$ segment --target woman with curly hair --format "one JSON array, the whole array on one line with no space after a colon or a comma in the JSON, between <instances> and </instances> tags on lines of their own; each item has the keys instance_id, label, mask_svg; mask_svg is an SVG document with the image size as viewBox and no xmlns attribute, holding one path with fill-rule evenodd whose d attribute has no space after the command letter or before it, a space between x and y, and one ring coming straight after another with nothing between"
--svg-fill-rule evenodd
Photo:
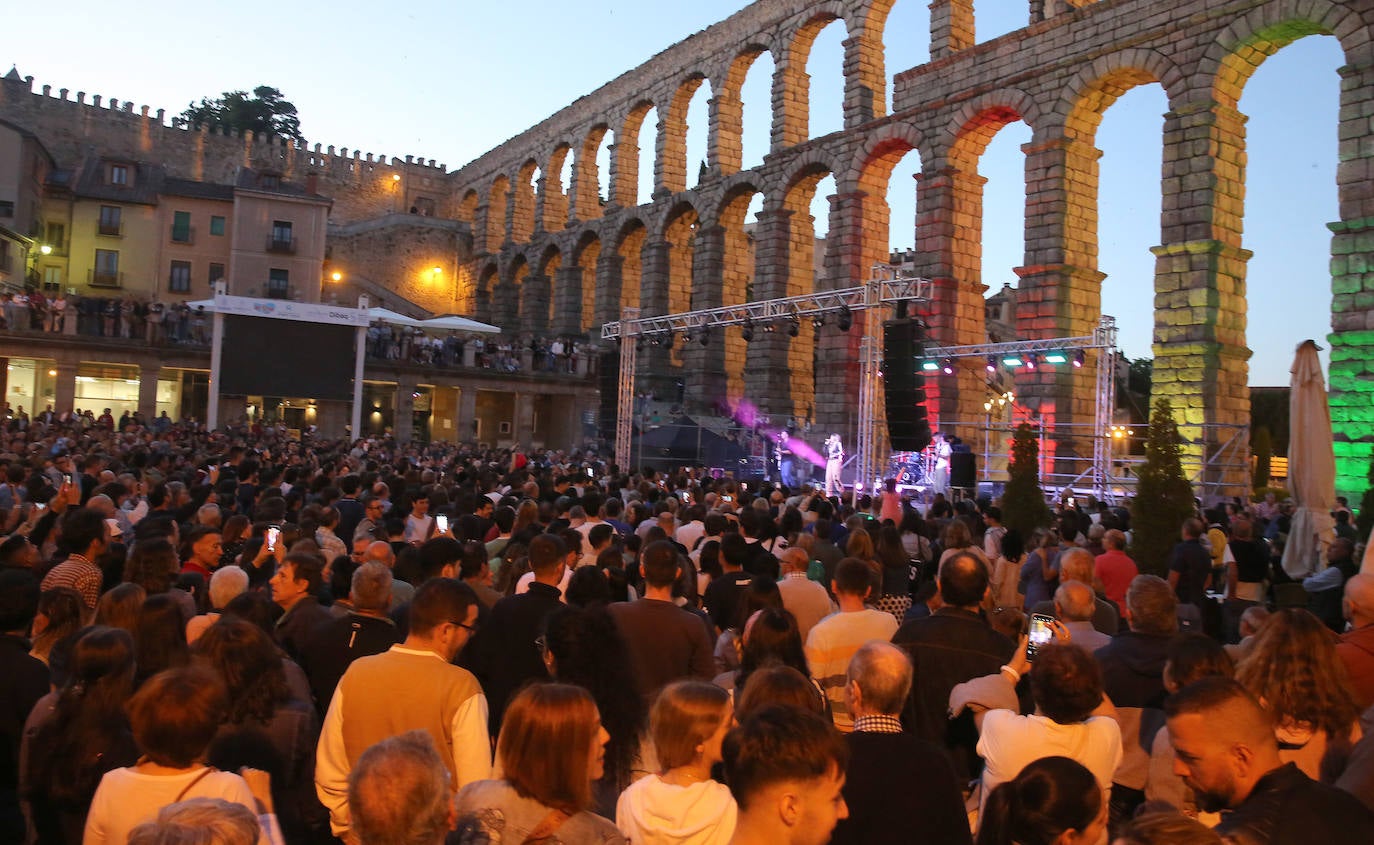
<instances>
[{"instance_id":1,"label":"woman with curly hair","mask_svg":"<svg viewBox=\"0 0 1374 845\"><path fill-rule=\"evenodd\" d=\"M1309 777L1330 782L1344 767L1344 762L1353 744L1360 739L1359 712L1344 666L1335 653L1335 636L1318 618L1306 610L1285 608L1273 614L1255 639L1255 645L1237 667L1236 679L1263 704L1275 721L1282 760L1296 763Z\"/></svg>"},{"instance_id":2,"label":"woman with curly hair","mask_svg":"<svg viewBox=\"0 0 1374 845\"><path fill-rule=\"evenodd\" d=\"M601 715L601 721L610 737L606 744L604 776L594 784L597 811L609 818L613 815L618 795L633 781L648 772L642 761L642 747L645 743L647 716L644 701L637 692L629 668L628 650L612 618L603 606L583 608L559 607L545 619L545 632L539 640L542 655L551 676L561 683L578 685L590 693Z\"/></svg>"},{"instance_id":3,"label":"woman with curly hair","mask_svg":"<svg viewBox=\"0 0 1374 845\"><path fill-rule=\"evenodd\" d=\"M69 677L59 693L53 713L26 739L22 754L26 776L22 789L29 804L38 845L81 842L88 806L103 775L110 770L134 764L140 756L123 709L133 690L134 644L129 632L117 628L93 627L85 630L72 648Z\"/></svg>"},{"instance_id":4,"label":"woman with curly hair","mask_svg":"<svg viewBox=\"0 0 1374 845\"><path fill-rule=\"evenodd\" d=\"M328 818L314 791L314 754L318 731L313 708L306 702L295 700L291 695L280 653L270 637L252 622L227 617L208 627L195 644L195 659L215 672L223 681L228 692L228 711L209 747L206 761L222 771L238 771L243 765L268 772L280 824L289 841L306 841L312 826L321 828Z\"/></svg>"}]
</instances>

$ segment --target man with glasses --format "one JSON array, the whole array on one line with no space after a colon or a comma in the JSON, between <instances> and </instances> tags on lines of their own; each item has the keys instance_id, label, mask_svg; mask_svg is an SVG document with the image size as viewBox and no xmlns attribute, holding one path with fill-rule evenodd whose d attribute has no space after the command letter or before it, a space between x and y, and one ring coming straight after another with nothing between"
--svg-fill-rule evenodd
<instances>
[{"instance_id":1,"label":"man with glasses","mask_svg":"<svg viewBox=\"0 0 1374 845\"><path fill-rule=\"evenodd\" d=\"M363 514L353 530L351 537L355 544L360 539L388 541L384 523L385 511L385 504L382 499L374 496L367 499L363 502Z\"/></svg>"},{"instance_id":2,"label":"man with glasses","mask_svg":"<svg viewBox=\"0 0 1374 845\"><path fill-rule=\"evenodd\" d=\"M506 597L496 602L463 661L477 676L488 696L491 705L490 730L492 736L497 736L506 704L518 689L530 680L548 680L548 674L535 643L547 615L562 605L562 595L559 586L565 570L566 546L556 534L539 534L529 544L528 557L534 577L527 592Z\"/></svg>"},{"instance_id":3,"label":"man with glasses","mask_svg":"<svg viewBox=\"0 0 1374 845\"><path fill-rule=\"evenodd\" d=\"M477 680L470 672L451 663L477 629L478 603L475 593L464 583L448 578L433 578L418 588L409 609L409 632L404 642L383 653L358 659L350 665L337 686L324 721L317 750L315 784L322 803L329 809L333 834L346 839L350 824L347 794L349 776L364 751L377 742L413 729L428 732L437 748L448 749L445 758L454 791L474 781L491 777L491 747L487 727L487 700Z\"/></svg>"}]
</instances>

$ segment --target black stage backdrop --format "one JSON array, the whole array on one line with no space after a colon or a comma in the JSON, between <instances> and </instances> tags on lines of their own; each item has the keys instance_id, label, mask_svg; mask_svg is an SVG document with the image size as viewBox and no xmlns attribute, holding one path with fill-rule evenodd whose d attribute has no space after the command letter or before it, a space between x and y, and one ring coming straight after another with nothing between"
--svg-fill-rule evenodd
<instances>
[{"instance_id":1,"label":"black stage backdrop","mask_svg":"<svg viewBox=\"0 0 1374 845\"><path fill-rule=\"evenodd\" d=\"M355 360L354 339L356 328L350 326L226 314L221 366L222 394L303 397L325 400L350 400L353 394L352 381Z\"/></svg>"}]
</instances>

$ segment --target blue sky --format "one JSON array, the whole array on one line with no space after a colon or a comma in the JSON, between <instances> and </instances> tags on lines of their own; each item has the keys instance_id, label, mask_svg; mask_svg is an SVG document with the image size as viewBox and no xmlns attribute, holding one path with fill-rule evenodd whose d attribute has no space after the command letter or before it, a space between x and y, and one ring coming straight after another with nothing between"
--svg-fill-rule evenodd
<instances>
[{"instance_id":1,"label":"blue sky","mask_svg":"<svg viewBox=\"0 0 1374 845\"><path fill-rule=\"evenodd\" d=\"M521 0L513 3L413 0L393 6L344 0L324 6L243 0L230 6L145 0L121 15L92 0L67 0L58 15L40 4L22 4L6 11L7 31L35 37L10 37L0 54L0 74L14 63L39 86L65 87L178 112L200 96L265 84L277 86L298 108L309 141L389 155L434 157L454 169L685 37L745 7L743 0L696 0L690 3L630 2L626 0ZM1248 273L1251 385L1286 384L1295 345L1311 336L1324 346L1329 326L1329 223L1337 218L1335 182L1339 47L1333 38L1308 37L1270 58L1250 81L1240 107L1249 117L1245 246L1255 252ZM1100 269L1107 274L1102 305L1121 325L1121 346L1131 358L1150 355L1154 259L1148 247L1158 244L1163 93L1157 86L1132 90L1107 111L1101 129ZM995 292L1023 260L1023 123L999 132L979 167L986 178L983 281ZM839 128L841 26L823 31L811 56L813 135ZM888 24L888 72L920 64L928 55L928 0L898 0ZM745 166L762 158L767 132L767 58L752 69L745 87ZM915 153L902 160L889 185L894 248L913 244ZM980 0L977 39L983 41L1019 27L1026 13L1026 0ZM704 155L706 86L689 109L689 173ZM63 27L59 37L39 37L63 20L82 24ZM820 202L834 186L829 180L820 186Z\"/></svg>"}]
</instances>

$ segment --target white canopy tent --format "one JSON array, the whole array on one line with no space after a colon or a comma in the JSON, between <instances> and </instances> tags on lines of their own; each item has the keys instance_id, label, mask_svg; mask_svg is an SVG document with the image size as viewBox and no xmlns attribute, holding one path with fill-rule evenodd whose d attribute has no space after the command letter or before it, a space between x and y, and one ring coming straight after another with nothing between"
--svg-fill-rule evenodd
<instances>
[{"instance_id":1,"label":"white canopy tent","mask_svg":"<svg viewBox=\"0 0 1374 845\"><path fill-rule=\"evenodd\" d=\"M371 322L380 322L435 331L454 331L491 334L500 333L499 327L454 315L449 315L423 320L409 317L393 310L382 307L373 307L366 309ZM188 306L193 310L201 307L210 312L216 311L214 298L189 302Z\"/></svg>"},{"instance_id":2,"label":"white canopy tent","mask_svg":"<svg viewBox=\"0 0 1374 845\"><path fill-rule=\"evenodd\" d=\"M502 330L498 327L459 316L450 315L417 322L419 327L437 330L448 330L479 333L498 333Z\"/></svg>"}]
</instances>

